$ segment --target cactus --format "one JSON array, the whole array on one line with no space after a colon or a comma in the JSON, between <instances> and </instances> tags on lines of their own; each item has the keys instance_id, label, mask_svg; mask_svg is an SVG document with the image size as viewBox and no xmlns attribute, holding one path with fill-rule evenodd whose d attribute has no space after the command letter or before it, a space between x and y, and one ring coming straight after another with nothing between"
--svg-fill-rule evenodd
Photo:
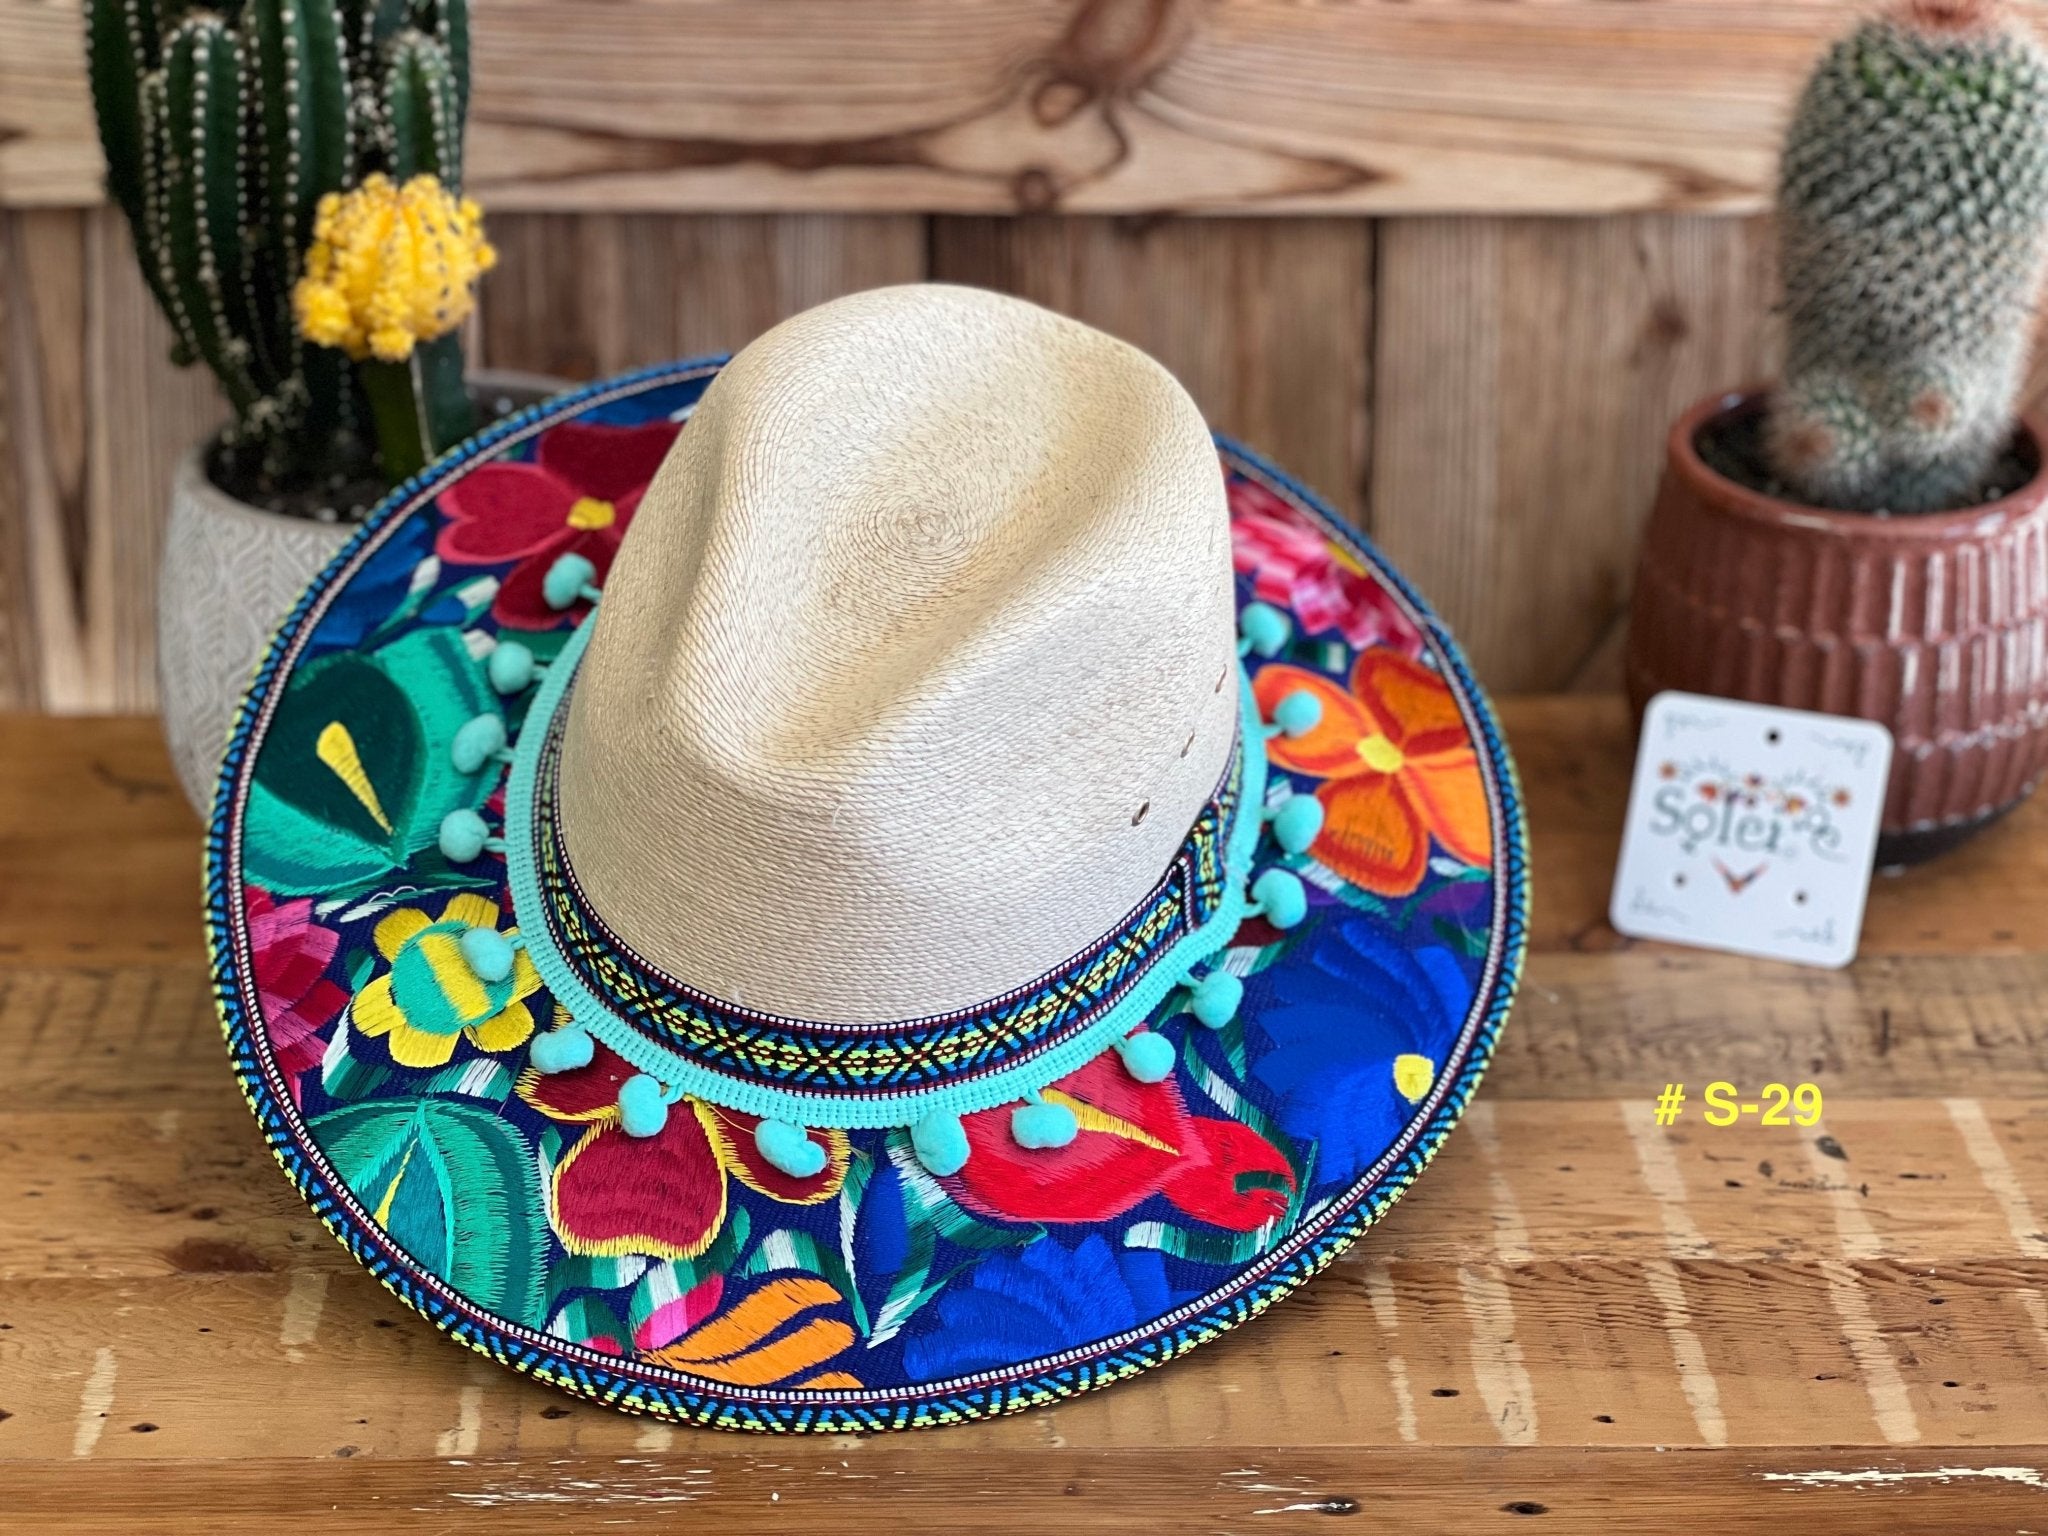
<instances>
[{"instance_id":1,"label":"cactus","mask_svg":"<svg viewBox=\"0 0 2048 1536\"><path fill-rule=\"evenodd\" d=\"M452 192L459 190L468 79L467 0L223 0L204 8L174 0L86 0L87 59L112 198L127 216L144 278L173 328L175 362L205 364L216 376L235 416L222 441L227 455L260 495L331 482L366 469L373 426L362 375L371 366L302 339L291 301L324 197L357 187L372 174L433 175ZM382 471L394 481L469 428L457 337L424 340L406 364L418 422L432 424L434 441L395 446L377 438Z\"/></svg>"},{"instance_id":2,"label":"cactus","mask_svg":"<svg viewBox=\"0 0 2048 1536\"><path fill-rule=\"evenodd\" d=\"M1817 506L1905 514L1954 507L1982 496L2012 438L2036 295L2048 246L2048 57L1989 0L1911 0L1853 30L1827 53L1805 88L1785 141L1780 184L1780 233L1787 320L1787 369L1766 423L1766 443L1773 469L1794 492Z\"/></svg>"}]
</instances>

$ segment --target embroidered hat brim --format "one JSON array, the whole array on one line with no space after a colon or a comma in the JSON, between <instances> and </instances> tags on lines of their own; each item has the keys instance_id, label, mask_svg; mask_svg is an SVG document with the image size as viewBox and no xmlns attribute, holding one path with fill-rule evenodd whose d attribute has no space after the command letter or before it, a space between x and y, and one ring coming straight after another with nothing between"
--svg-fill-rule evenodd
<instances>
[{"instance_id":1,"label":"embroidered hat brim","mask_svg":"<svg viewBox=\"0 0 2048 1536\"><path fill-rule=\"evenodd\" d=\"M517 733L549 689L494 689L487 658L512 639L542 665L572 666L586 604L555 609L542 588L563 554L581 555L601 578L647 481L720 364L704 360L590 385L498 425L390 496L282 627L239 715L210 831L208 909L219 1003L236 1070L273 1150L318 1216L380 1280L458 1341L565 1389L621 1408L733 1429L853 1431L958 1422L1064 1397L1159 1364L1264 1310L1354 1241L1419 1174L1460 1114L1492 1050L1521 966L1527 887L1522 816L1505 744L1452 639L1395 572L1307 492L1246 451L1223 442L1240 606L1270 605L1288 620L1276 653L1246 658L1248 702L1261 711L1304 692L1320 706L1313 728L1250 746L1249 815L1312 796L1322 825L1305 852L1282 857L1309 894L1307 917L1285 931L1231 908L1208 963L1243 982L1235 1012L1200 1018L1182 990L1159 996L1148 1023L1173 1049L1170 1075L1143 1083L1094 1045L1046 1088L1080 1128L1065 1147L1020 1147L1001 1107L966 1112L972 1159L954 1175L934 1177L901 1126L819 1130L820 1167L795 1175L762 1155L756 1104L681 1096L652 1136L625 1133L619 1094L636 1065L600 1040L586 1063L537 1072L531 1056L583 981L514 952L488 982L462 961L463 936L479 927L513 937L542 919L540 891L510 877L502 847L452 859L440 831L453 811L510 828L533 803L533 786L449 768L452 738L485 711Z\"/></svg>"}]
</instances>

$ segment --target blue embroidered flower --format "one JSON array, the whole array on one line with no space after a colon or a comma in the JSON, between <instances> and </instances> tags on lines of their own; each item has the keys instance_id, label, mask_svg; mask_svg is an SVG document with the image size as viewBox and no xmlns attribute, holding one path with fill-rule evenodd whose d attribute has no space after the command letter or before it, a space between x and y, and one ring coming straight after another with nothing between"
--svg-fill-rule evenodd
<instances>
[{"instance_id":1,"label":"blue embroidered flower","mask_svg":"<svg viewBox=\"0 0 2048 1536\"><path fill-rule=\"evenodd\" d=\"M1113 1250L1100 1234L1092 1234L1071 1251L1048 1237L1017 1251L987 1258L937 1299L925 1330L905 1340L902 1365L907 1379L923 1382L1002 1367L1126 1331L1163 1313L1185 1297L1168 1286L1162 1256L1154 1250Z\"/></svg>"},{"instance_id":2,"label":"blue embroidered flower","mask_svg":"<svg viewBox=\"0 0 2048 1536\"><path fill-rule=\"evenodd\" d=\"M1394 1140L1447 1056L1476 988L1465 963L1448 948L1433 946L1411 951L1382 920L1365 914L1333 915L1320 926L1305 960L1254 980L1255 1000L1247 1008L1264 1049L1255 1048L1250 1077L1271 1096L1277 1121L1298 1144L1315 1143L1314 1188L1350 1184Z\"/></svg>"},{"instance_id":3,"label":"blue embroidered flower","mask_svg":"<svg viewBox=\"0 0 2048 1536\"><path fill-rule=\"evenodd\" d=\"M354 578L344 586L308 642L308 654L357 649L407 601L415 571L430 554L433 535L431 519L409 516L394 531Z\"/></svg>"}]
</instances>

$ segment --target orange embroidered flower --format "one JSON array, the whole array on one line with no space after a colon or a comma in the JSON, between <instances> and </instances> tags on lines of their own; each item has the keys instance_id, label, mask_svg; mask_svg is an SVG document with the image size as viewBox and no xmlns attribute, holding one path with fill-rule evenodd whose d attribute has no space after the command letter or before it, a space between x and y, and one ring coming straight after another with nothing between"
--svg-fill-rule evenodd
<instances>
[{"instance_id":1,"label":"orange embroidered flower","mask_svg":"<svg viewBox=\"0 0 2048 1536\"><path fill-rule=\"evenodd\" d=\"M1281 699L1300 689L1314 694L1323 708L1318 727L1298 738L1276 737L1268 743L1269 758L1281 768L1325 780L1316 793L1325 810L1325 825L1309 852L1320 862L1361 889L1391 897L1415 892L1426 870L1431 836L1456 859L1482 868L1491 865L1491 821L1485 785L1460 709L1439 674L1395 651L1375 647L1359 655L1348 692L1319 674L1288 665L1267 665L1253 679L1260 712L1269 715Z\"/></svg>"}]
</instances>

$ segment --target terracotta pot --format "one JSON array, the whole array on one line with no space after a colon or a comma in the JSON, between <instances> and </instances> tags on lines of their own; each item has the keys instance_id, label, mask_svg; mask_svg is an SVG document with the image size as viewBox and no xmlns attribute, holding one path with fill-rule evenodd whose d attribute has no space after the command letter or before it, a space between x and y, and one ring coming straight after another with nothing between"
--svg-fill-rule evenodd
<instances>
[{"instance_id":1,"label":"terracotta pot","mask_svg":"<svg viewBox=\"0 0 2048 1536\"><path fill-rule=\"evenodd\" d=\"M1881 866L1914 862L1943 851L2026 798L2048 765L2048 483L2039 422L2025 422L2023 448L2035 471L2023 489L1998 501L1951 513L1887 517L1819 510L1749 490L1708 467L1696 449L1701 430L1762 411L1760 391L1704 399L1677 422L1668 438L1666 471L1642 545L1627 645L1627 685L1638 716L1651 695L1668 688L1865 718L1887 725L1896 743L1878 858Z\"/></svg>"},{"instance_id":2,"label":"terracotta pot","mask_svg":"<svg viewBox=\"0 0 2048 1536\"><path fill-rule=\"evenodd\" d=\"M174 471L158 586L157 641L160 716L179 782L202 819L208 815L233 712L274 632L310 581L355 532L355 524L282 515L243 502L214 485L204 469L205 444L188 451ZM538 402L566 387L565 380L507 371L479 370L468 382L485 422Z\"/></svg>"}]
</instances>

